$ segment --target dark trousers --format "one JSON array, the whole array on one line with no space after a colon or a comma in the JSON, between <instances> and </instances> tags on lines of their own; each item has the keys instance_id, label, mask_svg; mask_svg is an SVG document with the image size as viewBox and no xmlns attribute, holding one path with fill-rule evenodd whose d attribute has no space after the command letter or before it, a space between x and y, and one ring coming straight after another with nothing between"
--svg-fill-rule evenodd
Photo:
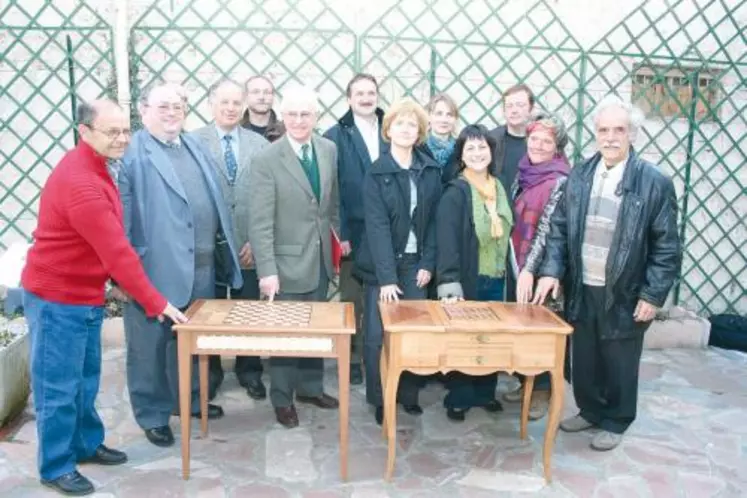
<instances>
[{"instance_id":1,"label":"dark trousers","mask_svg":"<svg viewBox=\"0 0 747 498\"><path fill-rule=\"evenodd\" d=\"M351 273L354 265L352 257L346 257L342 259L339 278L340 300L343 302L349 302L354 304L356 324L356 331L351 340L351 365L360 365L362 361L364 336L363 325L363 288L362 283Z\"/></svg>"},{"instance_id":2,"label":"dark trousers","mask_svg":"<svg viewBox=\"0 0 747 498\"><path fill-rule=\"evenodd\" d=\"M272 357L269 361L271 382L270 391L270 399L274 408L284 408L293 405L294 392L298 395L309 397L320 397L323 393L323 384L324 362L323 358ZM284 293L281 281L280 293L274 299L281 301L300 301L323 302L327 300L329 285L329 278L321 255L320 260L320 276L317 289L307 293Z\"/></svg>"},{"instance_id":3,"label":"dark trousers","mask_svg":"<svg viewBox=\"0 0 747 498\"><path fill-rule=\"evenodd\" d=\"M380 361L383 338L383 327L378 306L380 287L376 285L365 284L364 321L365 336L364 341L364 354L367 403L377 407L383 405L382 389L380 375ZM398 284L403 293L399 299L419 300L426 298L426 288L419 288L416 283L416 278L418 270L418 258L414 255L405 255L398 263ZM397 396L398 401L404 405L413 405L418 404L418 398L420 381L418 376L409 372L403 372L400 378Z\"/></svg>"},{"instance_id":4,"label":"dark trousers","mask_svg":"<svg viewBox=\"0 0 747 498\"><path fill-rule=\"evenodd\" d=\"M251 381L259 381L263 372L263 368L261 360L258 356L236 356L234 371L241 385L245 385ZM258 300L260 296L259 285L256 270L252 269L243 269L242 274L244 285L240 290L231 290L230 299L237 299ZM220 384L224 376L220 355L210 355L209 360L209 376L211 384ZM228 299L228 289L224 286L216 286L215 295L217 299Z\"/></svg>"},{"instance_id":5,"label":"dark trousers","mask_svg":"<svg viewBox=\"0 0 747 498\"><path fill-rule=\"evenodd\" d=\"M23 296L23 304L30 335L30 371L38 440L37 461L40 478L47 480L53 480L76 469L77 461L91 457L104 439L104 427L95 405L101 374L101 329L104 311L102 306L71 305L47 301L32 293L26 291Z\"/></svg>"},{"instance_id":6,"label":"dark trousers","mask_svg":"<svg viewBox=\"0 0 747 498\"><path fill-rule=\"evenodd\" d=\"M477 376L465 374L457 371L447 373L447 385L448 393L444 400L444 407L462 410L466 410L472 407L483 406L494 400L497 382L497 373ZM492 278L479 274L477 285L477 301L504 301L505 280L501 278Z\"/></svg>"},{"instance_id":7,"label":"dark trousers","mask_svg":"<svg viewBox=\"0 0 747 498\"><path fill-rule=\"evenodd\" d=\"M639 369L644 333L650 323L636 325L636 332L631 338L617 339L608 339L603 335L613 322L605 309L605 287L583 286L583 314L578 321L574 323L574 334L571 342L573 359L572 372L574 396L581 415L584 419L609 432L623 434L636 417ZM635 310L631 307L630 314Z\"/></svg>"}]
</instances>

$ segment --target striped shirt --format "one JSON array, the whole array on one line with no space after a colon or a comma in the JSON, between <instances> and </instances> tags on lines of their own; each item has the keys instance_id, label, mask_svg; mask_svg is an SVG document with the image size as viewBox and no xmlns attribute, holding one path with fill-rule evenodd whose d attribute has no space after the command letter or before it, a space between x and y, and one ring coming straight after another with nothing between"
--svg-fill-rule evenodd
<instances>
[{"instance_id":1,"label":"striped shirt","mask_svg":"<svg viewBox=\"0 0 747 498\"><path fill-rule=\"evenodd\" d=\"M585 223L584 239L582 249L583 284L591 286L605 286L605 272L608 255L612 244L622 197L621 183L627 161L627 157L623 161L610 167L606 166L602 159L596 169L593 181Z\"/></svg>"}]
</instances>

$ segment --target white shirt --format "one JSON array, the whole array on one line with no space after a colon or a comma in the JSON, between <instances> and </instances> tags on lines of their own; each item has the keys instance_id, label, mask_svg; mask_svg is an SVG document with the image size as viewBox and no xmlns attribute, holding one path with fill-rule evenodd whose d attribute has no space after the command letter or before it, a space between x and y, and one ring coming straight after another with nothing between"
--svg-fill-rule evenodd
<instances>
[{"instance_id":1,"label":"white shirt","mask_svg":"<svg viewBox=\"0 0 747 498\"><path fill-rule=\"evenodd\" d=\"M221 128L215 124L215 128L221 144L221 148L224 154L226 150L226 142L224 138L227 134L231 136L231 143L232 151L238 164L239 158L239 139L238 126L234 127L230 132L226 132Z\"/></svg>"},{"instance_id":2,"label":"white shirt","mask_svg":"<svg viewBox=\"0 0 747 498\"><path fill-rule=\"evenodd\" d=\"M353 114L354 122L362 136L372 162L376 161L379 157L380 153L379 146L380 145L379 138L380 134L379 131L378 118L372 121L358 117L356 114Z\"/></svg>"},{"instance_id":3,"label":"white shirt","mask_svg":"<svg viewBox=\"0 0 747 498\"><path fill-rule=\"evenodd\" d=\"M303 157L302 146L305 145L309 145L309 155L311 158L311 154L313 154L313 148L310 137L307 142L302 143L298 142L292 138L287 133L286 136L294 152L301 161Z\"/></svg>"},{"instance_id":4,"label":"white shirt","mask_svg":"<svg viewBox=\"0 0 747 498\"><path fill-rule=\"evenodd\" d=\"M409 175L410 191L410 217L412 217L417 205L417 187L412 177L412 174ZM413 254L417 253L418 246L417 245L417 239L415 234L412 228L409 233L407 242L405 250L405 253L409 254Z\"/></svg>"}]
</instances>

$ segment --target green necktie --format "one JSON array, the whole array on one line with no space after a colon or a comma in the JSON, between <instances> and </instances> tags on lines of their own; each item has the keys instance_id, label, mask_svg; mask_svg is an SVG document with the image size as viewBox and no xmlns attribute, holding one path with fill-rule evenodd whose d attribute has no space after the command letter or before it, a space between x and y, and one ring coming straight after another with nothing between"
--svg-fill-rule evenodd
<instances>
[{"instance_id":1,"label":"green necktie","mask_svg":"<svg viewBox=\"0 0 747 498\"><path fill-rule=\"evenodd\" d=\"M300 161L315 196L319 201L320 191L320 184L318 167L310 155L310 144L304 144L301 148L302 156Z\"/></svg>"}]
</instances>

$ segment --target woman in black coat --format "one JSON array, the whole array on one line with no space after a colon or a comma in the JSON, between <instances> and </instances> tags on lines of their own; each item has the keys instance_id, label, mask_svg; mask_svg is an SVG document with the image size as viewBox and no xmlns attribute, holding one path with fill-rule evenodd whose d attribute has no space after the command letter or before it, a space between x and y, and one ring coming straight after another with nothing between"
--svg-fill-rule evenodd
<instances>
[{"instance_id":1,"label":"woman in black coat","mask_svg":"<svg viewBox=\"0 0 747 498\"><path fill-rule=\"evenodd\" d=\"M354 274L365 283L364 306L364 354L367 401L375 407L376 422L381 424L383 416L383 403L379 369L383 331L377 301L389 302L405 299L425 299L427 287L435 270L436 248L434 218L441 191L441 169L433 159L416 148L426 138L428 118L422 107L411 99L404 99L394 104L384 116L382 130L383 137L391 143L390 150L373 163L364 180L363 191L365 230L355 260ZM418 380L414 374L405 371L400 380L398 399L407 413L418 415L423 412L418 403Z\"/></svg>"},{"instance_id":2,"label":"woman in black coat","mask_svg":"<svg viewBox=\"0 0 747 498\"><path fill-rule=\"evenodd\" d=\"M437 219L437 238L438 248L437 269L438 297L444 300L504 301L505 297L505 278L507 255L513 219L510 200L501 183L489 170L495 145L485 126L471 125L464 128L456 142L457 177L448 184L439 205ZM493 413L502 409L500 402L495 399L497 374L473 376L454 371L446 375L449 392L444 401L449 419L463 422L466 413L471 407L480 406Z\"/></svg>"}]
</instances>

